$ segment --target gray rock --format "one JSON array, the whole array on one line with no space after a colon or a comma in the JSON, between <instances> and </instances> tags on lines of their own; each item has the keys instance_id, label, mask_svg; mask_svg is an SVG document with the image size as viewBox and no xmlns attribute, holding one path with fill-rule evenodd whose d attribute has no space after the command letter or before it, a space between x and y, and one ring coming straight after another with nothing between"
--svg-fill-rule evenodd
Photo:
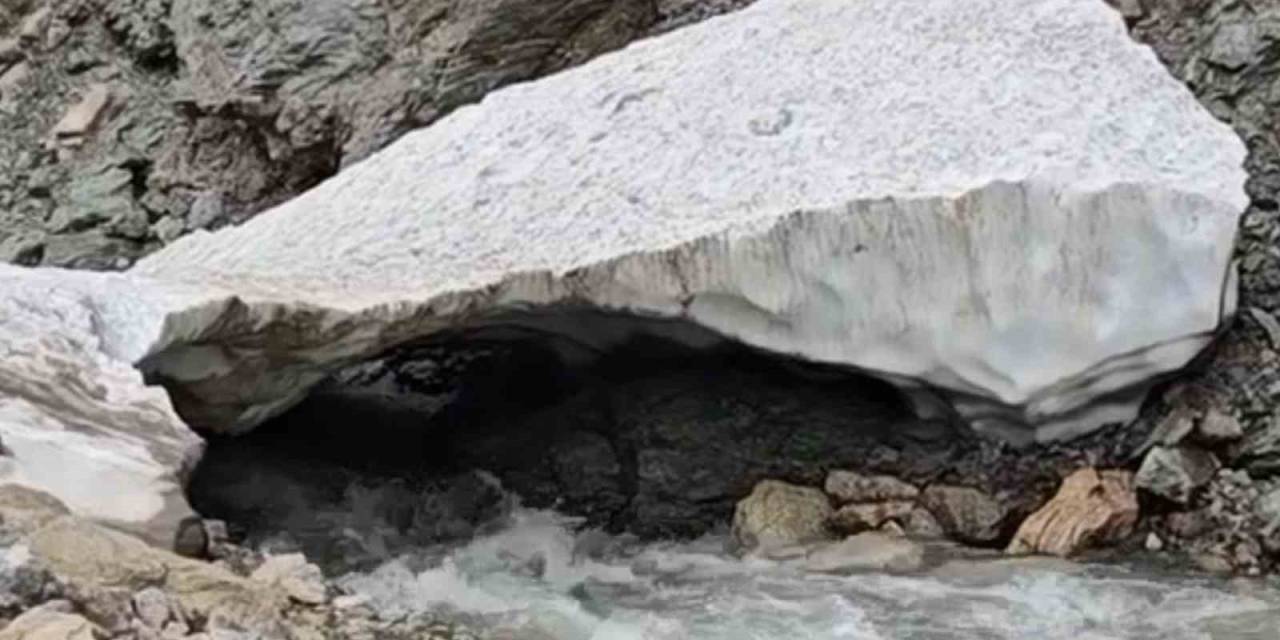
<instances>
[{"instance_id":1,"label":"gray rock","mask_svg":"<svg viewBox=\"0 0 1280 640\"><path fill-rule=\"evenodd\" d=\"M152 226L151 233L159 240L163 243L167 244L175 240L183 235L185 231L185 224L180 220L171 216L165 216L158 221Z\"/></svg>"},{"instance_id":2,"label":"gray rock","mask_svg":"<svg viewBox=\"0 0 1280 640\"><path fill-rule=\"evenodd\" d=\"M41 231L36 230L32 231L19 231L0 240L0 262L7 262L25 266L34 266L42 260L44 251L44 242L46 234Z\"/></svg>"},{"instance_id":3,"label":"gray rock","mask_svg":"<svg viewBox=\"0 0 1280 640\"><path fill-rule=\"evenodd\" d=\"M171 619L173 606L167 594L161 589L154 587L149 587L134 594L132 600L132 604L134 612L142 623L153 630L162 630Z\"/></svg>"},{"instance_id":4,"label":"gray rock","mask_svg":"<svg viewBox=\"0 0 1280 640\"><path fill-rule=\"evenodd\" d=\"M871 571L894 573L904 573L918 570L923 564L924 554L922 545L900 537L872 532L848 537L842 541L817 547L807 555L804 564L806 570L817 573L846 574Z\"/></svg>"},{"instance_id":5,"label":"gray rock","mask_svg":"<svg viewBox=\"0 0 1280 640\"><path fill-rule=\"evenodd\" d=\"M1271 416L1256 423L1246 433L1233 450L1233 465L1241 466L1248 470L1251 474L1264 477L1280 473L1280 417Z\"/></svg>"},{"instance_id":6,"label":"gray rock","mask_svg":"<svg viewBox=\"0 0 1280 640\"><path fill-rule=\"evenodd\" d=\"M1189 410L1179 410L1168 413L1156 425L1143 449L1156 445L1173 446L1179 443L1194 431L1195 425L1193 416Z\"/></svg>"},{"instance_id":7,"label":"gray rock","mask_svg":"<svg viewBox=\"0 0 1280 640\"><path fill-rule=\"evenodd\" d=\"M1255 61L1263 45L1261 28L1252 20L1247 19L1239 22L1218 25L1207 54L1209 60L1230 70L1238 70Z\"/></svg>"},{"instance_id":8,"label":"gray rock","mask_svg":"<svg viewBox=\"0 0 1280 640\"><path fill-rule=\"evenodd\" d=\"M71 107L51 131L51 136L55 144L62 146L82 146L87 136L91 135L112 103L113 95L110 88L104 84L98 84L88 89L78 103Z\"/></svg>"},{"instance_id":9,"label":"gray rock","mask_svg":"<svg viewBox=\"0 0 1280 640\"><path fill-rule=\"evenodd\" d=\"M252 573L250 580L269 585L279 589L292 600L304 604L315 605L324 603L327 599L325 583L320 568L314 564L310 564L301 553L270 556L263 564Z\"/></svg>"},{"instance_id":10,"label":"gray rock","mask_svg":"<svg viewBox=\"0 0 1280 640\"><path fill-rule=\"evenodd\" d=\"M0 640L95 640L104 636L92 622L80 615L71 613L64 613L37 608L27 612L10 622L0 633Z\"/></svg>"},{"instance_id":11,"label":"gray rock","mask_svg":"<svg viewBox=\"0 0 1280 640\"><path fill-rule=\"evenodd\" d=\"M998 543L1004 537L1009 524L1010 510L994 498L976 488L942 485L929 485L921 495L920 502L935 518L947 536L965 543L983 545Z\"/></svg>"},{"instance_id":12,"label":"gray rock","mask_svg":"<svg viewBox=\"0 0 1280 640\"><path fill-rule=\"evenodd\" d=\"M207 191L197 195L192 203L187 223L193 228L208 229L224 221L225 211L223 196L217 192Z\"/></svg>"},{"instance_id":13,"label":"gray rock","mask_svg":"<svg viewBox=\"0 0 1280 640\"><path fill-rule=\"evenodd\" d=\"M738 503L733 518L732 535L739 548L748 551L773 548L826 540L833 538L829 526L832 510L826 495L820 490L792 485L773 480L766 480L757 484L750 495Z\"/></svg>"},{"instance_id":14,"label":"gray rock","mask_svg":"<svg viewBox=\"0 0 1280 640\"><path fill-rule=\"evenodd\" d=\"M1267 337L1268 342L1273 350L1280 350L1280 323L1275 316L1265 310L1254 307L1251 307L1246 310L1249 315L1264 331Z\"/></svg>"},{"instance_id":15,"label":"gray rock","mask_svg":"<svg viewBox=\"0 0 1280 640\"><path fill-rule=\"evenodd\" d=\"M117 167L107 167L99 172L79 175L70 186L64 203L56 209L47 226L51 233L62 233L83 231L107 222L124 236L135 238L145 237L147 230L146 214L138 206L132 194L133 174L125 169Z\"/></svg>"},{"instance_id":16,"label":"gray rock","mask_svg":"<svg viewBox=\"0 0 1280 640\"><path fill-rule=\"evenodd\" d=\"M1263 535L1270 535L1275 532L1280 532L1280 487L1260 496L1254 501L1253 510L1263 523L1262 531Z\"/></svg>"},{"instance_id":17,"label":"gray rock","mask_svg":"<svg viewBox=\"0 0 1280 640\"><path fill-rule=\"evenodd\" d=\"M927 539L943 538L946 532L930 512L926 509L917 507L910 512L902 524L907 535L914 538Z\"/></svg>"},{"instance_id":18,"label":"gray rock","mask_svg":"<svg viewBox=\"0 0 1280 640\"><path fill-rule=\"evenodd\" d=\"M60 501L49 493L18 484L0 484L0 524L4 529L22 535L31 533L59 517L70 513L69 509Z\"/></svg>"},{"instance_id":19,"label":"gray rock","mask_svg":"<svg viewBox=\"0 0 1280 640\"><path fill-rule=\"evenodd\" d=\"M1115 7L1125 18L1134 19L1141 17L1145 12L1142 4L1142 0L1107 0L1109 4Z\"/></svg>"},{"instance_id":20,"label":"gray rock","mask_svg":"<svg viewBox=\"0 0 1280 640\"><path fill-rule=\"evenodd\" d=\"M1135 478L1136 486L1151 493L1181 504L1187 504L1191 499L1195 491L1209 481L1220 466L1213 454L1193 446L1182 445L1177 447L1154 447L1147 454Z\"/></svg>"},{"instance_id":21,"label":"gray rock","mask_svg":"<svg viewBox=\"0 0 1280 640\"><path fill-rule=\"evenodd\" d=\"M890 501L877 503L853 503L842 506L832 515L831 524L834 529L845 534L854 534L866 531L878 529L883 525L892 521L904 521L914 509L914 503L903 501Z\"/></svg>"},{"instance_id":22,"label":"gray rock","mask_svg":"<svg viewBox=\"0 0 1280 640\"><path fill-rule=\"evenodd\" d=\"M832 471L827 477L824 486L826 493L833 498L838 505L853 503L867 503L887 501L912 501L920 494L916 487L891 476L883 475L869 476L847 471Z\"/></svg>"},{"instance_id":23,"label":"gray rock","mask_svg":"<svg viewBox=\"0 0 1280 640\"><path fill-rule=\"evenodd\" d=\"M1203 440L1210 443L1218 443L1235 441L1243 437L1244 433L1243 428L1239 421L1228 412L1218 409L1210 409L1201 419L1197 425L1196 434Z\"/></svg>"},{"instance_id":24,"label":"gray rock","mask_svg":"<svg viewBox=\"0 0 1280 640\"><path fill-rule=\"evenodd\" d=\"M97 229L74 233L63 233L46 236L43 243L43 265L77 269L108 270L119 270L129 267L137 254L137 244L131 241L111 236L102 230Z\"/></svg>"},{"instance_id":25,"label":"gray rock","mask_svg":"<svg viewBox=\"0 0 1280 640\"><path fill-rule=\"evenodd\" d=\"M173 545L174 552L182 556L190 558L202 558L207 557L210 544L210 538L201 518L192 516L181 521L177 528Z\"/></svg>"},{"instance_id":26,"label":"gray rock","mask_svg":"<svg viewBox=\"0 0 1280 640\"><path fill-rule=\"evenodd\" d=\"M1147 551L1154 552L1158 552L1164 549L1164 542L1156 532L1150 532L1145 539L1144 546Z\"/></svg>"}]
</instances>

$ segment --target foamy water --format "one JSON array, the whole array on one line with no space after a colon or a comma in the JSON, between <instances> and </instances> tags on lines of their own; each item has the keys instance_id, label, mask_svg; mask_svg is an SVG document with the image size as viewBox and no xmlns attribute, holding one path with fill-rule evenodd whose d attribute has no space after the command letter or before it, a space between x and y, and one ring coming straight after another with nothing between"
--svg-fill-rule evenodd
<instances>
[{"instance_id":1,"label":"foamy water","mask_svg":"<svg viewBox=\"0 0 1280 640\"><path fill-rule=\"evenodd\" d=\"M508 528L452 550L425 570L414 571L406 559L389 562L373 572L344 577L345 586L368 597L386 615L445 610L467 614L496 629L499 637L568 640L627 640L1026 639L1273 640L1280 637L1280 597L1260 583L1156 576L1115 567L1088 567L1048 561L951 562L914 576L867 574L844 577L816 576L790 565L761 561L740 561L723 553L723 538L626 547L597 534L574 536L573 521L550 512L519 510ZM601 560L583 557L584 547L609 547Z\"/></svg>"}]
</instances>

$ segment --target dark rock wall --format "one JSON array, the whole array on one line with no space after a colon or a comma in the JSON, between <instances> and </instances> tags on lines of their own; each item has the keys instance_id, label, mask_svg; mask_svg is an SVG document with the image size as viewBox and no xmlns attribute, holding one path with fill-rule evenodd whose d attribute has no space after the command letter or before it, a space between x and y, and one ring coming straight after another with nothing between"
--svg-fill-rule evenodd
<instances>
[{"instance_id":1,"label":"dark rock wall","mask_svg":"<svg viewBox=\"0 0 1280 640\"><path fill-rule=\"evenodd\" d=\"M1124 13L1134 38L1148 45L1175 76L1183 80L1211 113L1234 128L1247 145L1248 194L1251 202L1242 222L1238 243L1240 312L1218 341L1193 366L1191 372L1155 396L1140 426L1155 426L1157 437L1169 438L1170 428L1185 419L1201 428L1212 413L1217 424L1235 422L1244 433L1241 439L1186 445L1209 450L1224 467L1207 485L1196 489L1188 504L1173 506L1167 515L1153 519L1153 528L1177 547L1205 559L1204 565L1248 572L1268 569L1280 548L1280 531L1266 505L1279 497L1280 445L1280 323L1280 203L1280 3L1275 0L1112 0Z\"/></svg>"}]
</instances>

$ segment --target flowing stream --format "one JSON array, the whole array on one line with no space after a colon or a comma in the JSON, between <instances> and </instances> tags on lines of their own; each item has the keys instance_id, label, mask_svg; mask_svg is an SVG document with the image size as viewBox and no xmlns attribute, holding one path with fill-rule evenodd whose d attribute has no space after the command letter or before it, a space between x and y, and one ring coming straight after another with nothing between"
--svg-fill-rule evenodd
<instances>
[{"instance_id":1,"label":"flowing stream","mask_svg":"<svg viewBox=\"0 0 1280 640\"><path fill-rule=\"evenodd\" d=\"M1024 639L1273 640L1280 636L1280 593L1262 582L1168 575L1154 569L1076 564L1042 559L941 560L917 575L861 574L843 577L808 574L796 566L760 560L739 560L724 553L724 537L710 536L692 542L639 544L593 532L574 535L572 520L551 512L519 509L506 527L460 546L399 558L368 572L346 575L341 581L388 616L440 609L476 619L501 638L591 640Z\"/></svg>"}]
</instances>

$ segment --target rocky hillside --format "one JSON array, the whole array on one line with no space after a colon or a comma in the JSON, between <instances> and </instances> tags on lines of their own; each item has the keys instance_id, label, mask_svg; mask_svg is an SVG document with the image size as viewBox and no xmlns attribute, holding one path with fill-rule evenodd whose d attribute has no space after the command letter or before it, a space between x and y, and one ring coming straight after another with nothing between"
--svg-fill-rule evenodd
<instances>
[{"instance_id":1,"label":"rocky hillside","mask_svg":"<svg viewBox=\"0 0 1280 640\"><path fill-rule=\"evenodd\" d=\"M642 37L743 5L745 0L5 0L0 11L0 131L0 262L117 270L188 231L232 225L296 195L415 128L422 127L498 87L552 73Z\"/></svg>"}]
</instances>

